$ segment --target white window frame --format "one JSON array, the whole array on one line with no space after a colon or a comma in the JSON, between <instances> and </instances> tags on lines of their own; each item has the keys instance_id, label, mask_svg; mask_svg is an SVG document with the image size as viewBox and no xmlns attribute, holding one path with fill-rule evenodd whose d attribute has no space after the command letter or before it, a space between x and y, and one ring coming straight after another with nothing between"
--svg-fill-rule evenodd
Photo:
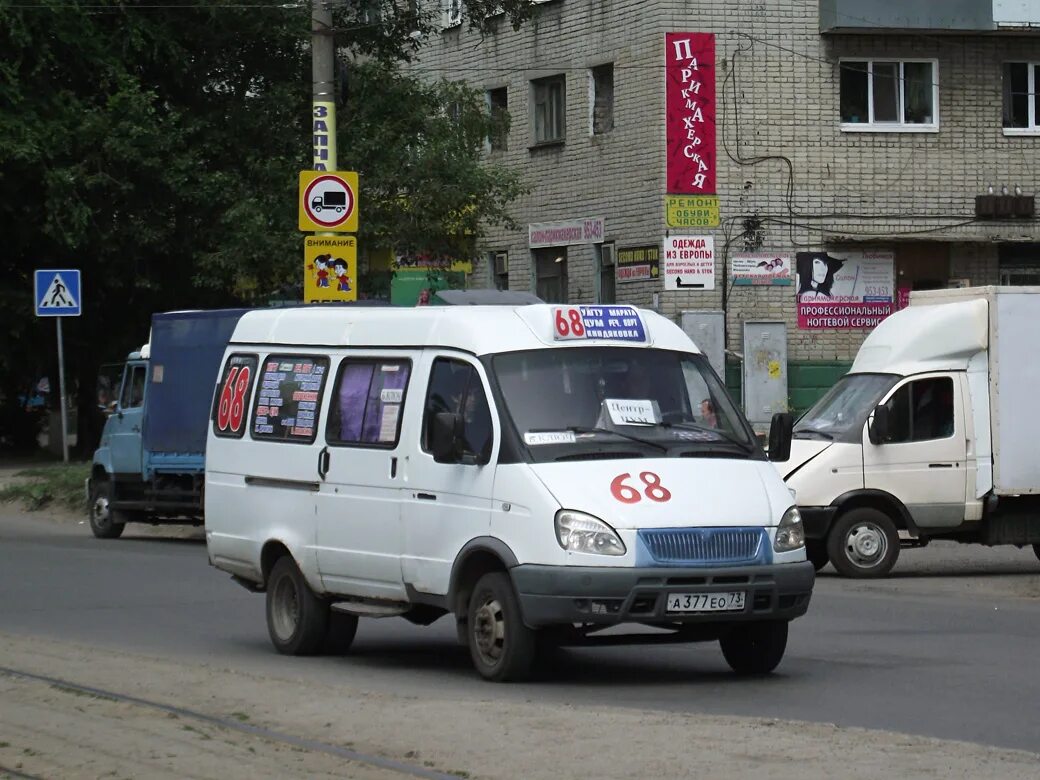
<instances>
[{"instance_id":1,"label":"white window frame","mask_svg":"<svg viewBox=\"0 0 1040 780\"><path fill-rule=\"evenodd\" d=\"M839 69L844 63L855 62L866 62L868 69L867 82L868 104L868 121L864 123L848 123L840 121L841 106L840 77L838 81L839 117L839 127L842 132L860 132L919 133L938 133L940 124L939 109L939 67L937 58L846 57L839 59ZM906 123L902 120L905 101L905 85L904 65L917 63L928 63L932 65L933 79L932 88L933 122L928 124L916 124ZM897 122L874 122L874 112L873 63L899 63L898 115L901 119Z\"/></svg>"},{"instance_id":2,"label":"white window frame","mask_svg":"<svg viewBox=\"0 0 1040 780\"><path fill-rule=\"evenodd\" d=\"M1040 84L1038 84L1037 73L1040 68L1040 61L1007 60L1001 65L1025 65L1027 69L1027 78L1029 127L1023 128L1002 128L1004 136L1040 136L1040 115L1037 115L1035 95Z\"/></svg>"},{"instance_id":3,"label":"white window frame","mask_svg":"<svg viewBox=\"0 0 1040 780\"><path fill-rule=\"evenodd\" d=\"M462 26L462 0L441 0L442 28L449 29Z\"/></svg>"}]
</instances>

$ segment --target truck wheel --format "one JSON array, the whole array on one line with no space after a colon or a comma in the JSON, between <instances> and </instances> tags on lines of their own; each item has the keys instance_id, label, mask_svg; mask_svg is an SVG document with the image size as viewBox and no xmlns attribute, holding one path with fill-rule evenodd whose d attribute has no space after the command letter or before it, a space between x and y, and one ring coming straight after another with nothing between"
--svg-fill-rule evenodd
<instances>
[{"instance_id":1,"label":"truck wheel","mask_svg":"<svg viewBox=\"0 0 1040 780\"><path fill-rule=\"evenodd\" d=\"M267 582L266 613L269 633L272 643L278 652L287 655L308 655L316 653L322 645L328 633L330 618L330 607L327 602L317 597L310 588L291 556L285 555L275 563Z\"/></svg>"},{"instance_id":2,"label":"truck wheel","mask_svg":"<svg viewBox=\"0 0 1040 780\"><path fill-rule=\"evenodd\" d=\"M518 601L508 574L501 572L492 572L482 576L475 586L468 605L467 638L472 660L479 674L489 681L516 681L526 679L532 673L537 651L536 632L523 624Z\"/></svg>"},{"instance_id":3,"label":"truck wheel","mask_svg":"<svg viewBox=\"0 0 1040 780\"><path fill-rule=\"evenodd\" d=\"M726 660L733 671L740 675L762 675L770 673L778 666L784 655L788 636L788 621L766 621L737 624L719 640L721 649Z\"/></svg>"},{"instance_id":4,"label":"truck wheel","mask_svg":"<svg viewBox=\"0 0 1040 780\"><path fill-rule=\"evenodd\" d=\"M813 564L816 571L820 571L829 562L829 558L826 541L822 540L805 540L806 552L808 560Z\"/></svg>"},{"instance_id":5,"label":"truck wheel","mask_svg":"<svg viewBox=\"0 0 1040 780\"><path fill-rule=\"evenodd\" d=\"M114 539L120 537L124 530L126 520L123 513L111 507L112 489L111 482L107 480L99 480L92 483L89 512L91 530L96 538L105 539Z\"/></svg>"},{"instance_id":6,"label":"truck wheel","mask_svg":"<svg viewBox=\"0 0 1040 780\"><path fill-rule=\"evenodd\" d=\"M837 520L829 534L827 545L830 560L838 572L844 576L854 578L883 578L894 566L899 554L900 545L898 533L892 520L884 513L872 508L852 509Z\"/></svg>"}]
</instances>

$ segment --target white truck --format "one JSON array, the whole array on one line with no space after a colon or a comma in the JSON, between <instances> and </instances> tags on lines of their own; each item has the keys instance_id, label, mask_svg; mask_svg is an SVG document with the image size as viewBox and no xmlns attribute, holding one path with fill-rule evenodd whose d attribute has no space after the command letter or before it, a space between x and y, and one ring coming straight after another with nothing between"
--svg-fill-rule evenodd
<instances>
[{"instance_id":1,"label":"white truck","mask_svg":"<svg viewBox=\"0 0 1040 780\"><path fill-rule=\"evenodd\" d=\"M807 555L819 571L829 560L840 574L851 577L883 577L893 568L901 547L919 547L937 539L989 545L1031 545L1040 558L1040 411L1034 407L1040 397L1040 287L982 287L912 293L910 306L884 320L865 340L850 371L796 423L790 460L775 464L796 497L807 536Z\"/></svg>"}]
</instances>

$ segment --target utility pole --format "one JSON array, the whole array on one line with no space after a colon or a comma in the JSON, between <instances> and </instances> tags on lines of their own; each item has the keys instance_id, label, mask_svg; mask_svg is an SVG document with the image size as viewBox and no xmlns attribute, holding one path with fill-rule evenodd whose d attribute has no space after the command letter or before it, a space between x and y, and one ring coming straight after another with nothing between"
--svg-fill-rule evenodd
<instances>
[{"instance_id":1,"label":"utility pole","mask_svg":"<svg viewBox=\"0 0 1040 780\"><path fill-rule=\"evenodd\" d=\"M337 170L336 135L335 68L335 45L332 15L326 0L313 0L312 21L312 95L313 169L332 171Z\"/></svg>"}]
</instances>

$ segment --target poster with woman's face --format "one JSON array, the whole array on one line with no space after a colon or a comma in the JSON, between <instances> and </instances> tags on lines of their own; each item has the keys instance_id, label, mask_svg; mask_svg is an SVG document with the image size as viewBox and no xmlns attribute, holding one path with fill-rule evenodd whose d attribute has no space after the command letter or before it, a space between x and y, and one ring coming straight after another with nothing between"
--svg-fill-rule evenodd
<instances>
[{"instance_id":1,"label":"poster with woman's face","mask_svg":"<svg viewBox=\"0 0 1040 780\"><path fill-rule=\"evenodd\" d=\"M890 252L799 252L796 257L799 327L805 329L854 328L873 327L892 312L894 291L894 254Z\"/></svg>"}]
</instances>

